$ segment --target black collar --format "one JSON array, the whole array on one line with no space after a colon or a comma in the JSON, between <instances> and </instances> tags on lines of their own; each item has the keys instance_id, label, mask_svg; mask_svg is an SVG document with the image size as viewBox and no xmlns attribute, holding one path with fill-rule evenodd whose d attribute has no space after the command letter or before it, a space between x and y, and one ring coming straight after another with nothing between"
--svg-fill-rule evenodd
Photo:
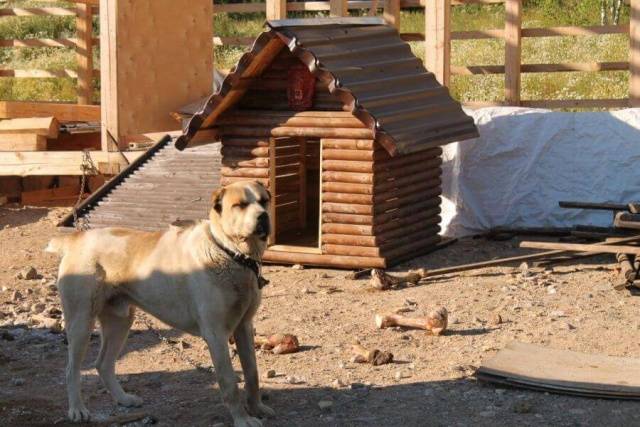
<instances>
[{"instance_id":1,"label":"black collar","mask_svg":"<svg viewBox=\"0 0 640 427\"><path fill-rule=\"evenodd\" d=\"M269 281L263 277L260 272L260 264L256 261L250 257L240 252L231 250L216 239L216 237L211 232L212 239L215 244L224 252L236 262L241 265L249 269L253 272L257 279L258 283L258 288L261 289L269 283Z\"/></svg>"}]
</instances>

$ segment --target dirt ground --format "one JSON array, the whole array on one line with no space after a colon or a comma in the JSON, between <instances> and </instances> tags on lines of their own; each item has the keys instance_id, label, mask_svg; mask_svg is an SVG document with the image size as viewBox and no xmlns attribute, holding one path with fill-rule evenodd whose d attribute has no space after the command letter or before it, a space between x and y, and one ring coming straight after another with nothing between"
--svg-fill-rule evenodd
<instances>
[{"instance_id":1,"label":"dirt ground","mask_svg":"<svg viewBox=\"0 0 640 427\"><path fill-rule=\"evenodd\" d=\"M626 291L614 291L617 275L612 258L602 257L554 267L552 272L534 268L530 277L523 277L517 266L484 269L455 275L420 286L384 292L369 291L368 280L348 280L346 271L315 269L298 270L283 266L266 266L265 275L270 281L255 323L258 334L287 333L297 334L304 351L289 355L257 354L267 403L277 411L277 418L265 422L265 426L428 426L640 425L640 412L635 402L570 397L481 384L472 376L476 367L513 339L552 347L618 356L640 357L640 300ZM65 209L0 208L0 377L0 424L14 426L67 424L64 373L66 350L64 335L31 323L35 304L53 317L60 306L54 286L58 259L42 251ZM139 313L117 368L125 389L143 397L146 403L140 410L115 407L99 380L93 365L99 345L98 333L93 337L83 373L84 395L97 425L111 425L122 415L143 412L165 426L200 426L231 425L231 420L220 399L214 375L206 369L212 365L202 339L178 333L153 320L155 327L166 340L160 340L155 330L150 330ZM467 239L399 267L398 272L418 267L435 268L523 253L516 240L497 242L480 239ZM374 328L374 315L403 307L415 310L408 316L422 315L441 305L450 311L450 331L438 338L419 331ZM352 363L350 347L356 339L366 346L392 351L397 362L377 367ZM43 277L27 281L16 276L30 265ZM497 313L504 319L502 325L491 322ZM262 374L275 369L276 376L267 380ZM233 363L241 374L237 356Z\"/></svg>"}]
</instances>

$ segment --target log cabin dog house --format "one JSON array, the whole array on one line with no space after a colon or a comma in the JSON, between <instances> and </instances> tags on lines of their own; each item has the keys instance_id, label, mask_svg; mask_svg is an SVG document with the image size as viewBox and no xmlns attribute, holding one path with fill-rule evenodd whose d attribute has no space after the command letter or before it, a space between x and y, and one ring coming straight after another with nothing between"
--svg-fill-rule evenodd
<instances>
[{"instance_id":1,"label":"log cabin dog house","mask_svg":"<svg viewBox=\"0 0 640 427\"><path fill-rule=\"evenodd\" d=\"M272 216L275 225L264 261L353 268L368 267L385 268L433 249L440 242L441 145L478 136L473 120L425 68L394 28L377 18L329 18L325 19L291 19L266 22L269 30L261 34L224 81L220 90L207 99L190 119L175 144L178 149L184 148L197 131L204 128L216 128L221 142L221 185L244 180L258 180L268 187L273 197Z\"/></svg>"},{"instance_id":2,"label":"log cabin dog house","mask_svg":"<svg viewBox=\"0 0 640 427\"><path fill-rule=\"evenodd\" d=\"M385 268L434 249L440 241L441 145L478 136L473 122L401 39L395 29L376 18L331 18L272 21L212 96L183 108L184 130L176 136L164 138L81 204L76 212L83 227L127 226L147 230L161 230L171 223L207 218L211 192L219 186L242 180L260 180L273 195L272 217L274 225L264 262L293 263L344 268ZM71 214L61 224L67 227L75 225Z\"/></svg>"}]
</instances>

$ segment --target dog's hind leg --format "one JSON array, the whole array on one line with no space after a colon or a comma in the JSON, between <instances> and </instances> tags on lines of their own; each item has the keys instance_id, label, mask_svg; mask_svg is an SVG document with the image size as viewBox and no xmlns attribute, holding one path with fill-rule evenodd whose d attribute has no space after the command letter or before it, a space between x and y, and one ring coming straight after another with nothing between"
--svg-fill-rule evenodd
<instances>
[{"instance_id":1,"label":"dog's hind leg","mask_svg":"<svg viewBox=\"0 0 640 427\"><path fill-rule=\"evenodd\" d=\"M61 277L58 283L64 312L65 326L68 343L68 361L66 373L67 388L69 407L68 416L72 422L89 421L90 413L83 402L81 394L81 368L94 324L95 317L94 306L97 289L95 278L91 275L70 275Z\"/></svg>"},{"instance_id":2,"label":"dog's hind leg","mask_svg":"<svg viewBox=\"0 0 640 427\"><path fill-rule=\"evenodd\" d=\"M245 386L245 390L247 394L247 403L250 414L259 417L271 417L275 416L275 411L262 403L259 388L259 380L255 353L253 332L254 330L252 322L245 320L239 324L235 331L234 336L238 353L244 374Z\"/></svg>"},{"instance_id":3,"label":"dog's hind leg","mask_svg":"<svg viewBox=\"0 0 640 427\"><path fill-rule=\"evenodd\" d=\"M101 329L101 348L96 363L97 370L104 385L108 390L115 401L119 404L128 407L137 407L142 405L142 399L134 395L125 392L118 381L115 372L115 364L125 342L134 319L135 309L130 305L124 313L119 313L107 304L98 317L100 321Z\"/></svg>"}]
</instances>

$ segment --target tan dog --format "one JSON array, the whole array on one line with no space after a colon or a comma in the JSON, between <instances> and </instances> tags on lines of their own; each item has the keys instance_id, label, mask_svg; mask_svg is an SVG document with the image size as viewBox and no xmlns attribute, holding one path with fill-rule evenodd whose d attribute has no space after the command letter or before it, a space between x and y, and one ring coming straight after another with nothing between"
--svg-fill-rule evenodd
<instances>
[{"instance_id":1,"label":"tan dog","mask_svg":"<svg viewBox=\"0 0 640 427\"><path fill-rule=\"evenodd\" d=\"M103 383L117 403L126 406L140 406L141 398L124 392L115 375L115 362L123 346L134 318L135 307L139 307L171 326L204 338L209 347L221 391L236 426L261 426L262 422L256 417L273 416L275 412L261 402L255 354L252 319L260 303L258 263L265 249L270 227L269 209L270 195L261 184L252 182L233 184L213 194L209 220L188 228L170 227L166 232L144 232L120 228L97 229L54 238L46 249L63 255L60 266L58 285L65 317L68 345L67 383L69 404L69 418L74 421L87 421L90 415L81 397L80 370L96 317L100 320L102 342L96 366ZM233 333L245 379L246 405L241 399L229 354L228 340Z\"/></svg>"}]
</instances>

